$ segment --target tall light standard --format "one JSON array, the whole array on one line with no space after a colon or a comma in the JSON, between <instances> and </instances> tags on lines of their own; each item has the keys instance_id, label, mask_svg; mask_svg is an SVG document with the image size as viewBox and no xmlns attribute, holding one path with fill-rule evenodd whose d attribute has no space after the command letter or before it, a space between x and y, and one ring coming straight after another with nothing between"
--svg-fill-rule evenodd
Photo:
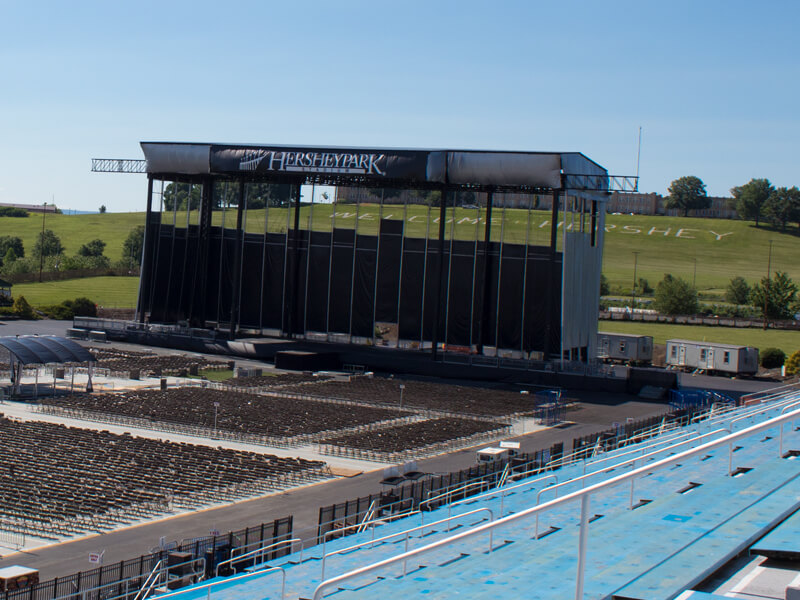
<instances>
[{"instance_id":1,"label":"tall light standard","mask_svg":"<svg viewBox=\"0 0 800 600\"><path fill-rule=\"evenodd\" d=\"M42 214L43 215L42 222L42 231L40 241L40 261L39 282L42 282L43 263L44 253L44 240L45 224L46 208L47 204L46 201L43 205L43 209Z\"/></svg>"},{"instance_id":2,"label":"tall light standard","mask_svg":"<svg viewBox=\"0 0 800 600\"><path fill-rule=\"evenodd\" d=\"M633 285L632 290L632 309L635 308L636 296L637 274L638 256L640 252L638 251L633 251L634 257Z\"/></svg>"},{"instance_id":3,"label":"tall light standard","mask_svg":"<svg viewBox=\"0 0 800 600\"><path fill-rule=\"evenodd\" d=\"M218 409L220 405L220 403L218 402L214 402L214 438L217 438L217 423Z\"/></svg>"},{"instance_id":4,"label":"tall light standard","mask_svg":"<svg viewBox=\"0 0 800 600\"><path fill-rule=\"evenodd\" d=\"M405 388L405 386L404 384L400 384L399 386L400 394L400 407L402 410L403 402L403 392Z\"/></svg>"},{"instance_id":5,"label":"tall light standard","mask_svg":"<svg viewBox=\"0 0 800 600\"><path fill-rule=\"evenodd\" d=\"M693 285L692 287L696 289L696 281L697 263L697 259L698 258L694 257L694 262L693 281Z\"/></svg>"}]
</instances>

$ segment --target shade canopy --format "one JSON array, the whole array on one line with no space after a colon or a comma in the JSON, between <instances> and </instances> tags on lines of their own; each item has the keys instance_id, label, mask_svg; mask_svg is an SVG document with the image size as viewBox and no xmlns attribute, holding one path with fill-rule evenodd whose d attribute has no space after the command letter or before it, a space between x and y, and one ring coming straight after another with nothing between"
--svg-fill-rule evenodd
<instances>
[{"instance_id":1,"label":"shade canopy","mask_svg":"<svg viewBox=\"0 0 800 600\"><path fill-rule=\"evenodd\" d=\"M87 350L72 340L57 336L22 336L20 337L0 337L0 346L8 350L21 364L40 364L77 362L75 363L95 362L95 357Z\"/></svg>"}]
</instances>

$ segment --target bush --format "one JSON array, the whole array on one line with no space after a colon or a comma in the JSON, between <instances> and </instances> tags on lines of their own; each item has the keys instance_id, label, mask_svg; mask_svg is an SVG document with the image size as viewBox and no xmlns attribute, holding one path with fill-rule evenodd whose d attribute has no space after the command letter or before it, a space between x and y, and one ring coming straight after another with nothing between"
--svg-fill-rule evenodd
<instances>
[{"instance_id":1,"label":"bush","mask_svg":"<svg viewBox=\"0 0 800 600\"><path fill-rule=\"evenodd\" d=\"M35 315L33 310L31 306L27 301L24 296L19 296L14 302L13 308L15 314L19 317L23 319L34 319Z\"/></svg>"},{"instance_id":2,"label":"bush","mask_svg":"<svg viewBox=\"0 0 800 600\"><path fill-rule=\"evenodd\" d=\"M749 298L751 291L749 286L744 278L740 276L732 278L726 290L725 296L725 300L730 303L738 305L744 305L748 303Z\"/></svg>"},{"instance_id":3,"label":"bush","mask_svg":"<svg viewBox=\"0 0 800 600\"><path fill-rule=\"evenodd\" d=\"M785 362L786 372L787 375L795 375L800 374L800 350L793 353Z\"/></svg>"},{"instance_id":4,"label":"bush","mask_svg":"<svg viewBox=\"0 0 800 600\"><path fill-rule=\"evenodd\" d=\"M781 367L784 363L786 359L786 355L781 349L775 348L767 348L760 353L760 358L761 366L767 369L772 369Z\"/></svg>"},{"instance_id":5,"label":"bush","mask_svg":"<svg viewBox=\"0 0 800 600\"><path fill-rule=\"evenodd\" d=\"M82 316L97 317L96 304L89 299L84 297L80 297L73 300L66 300L59 304L41 307L41 311L45 313L49 318L61 320L68 320L78 316Z\"/></svg>"},{"instance_id":6,"label":"bush","mask_svg":"<svg viewBox=\"0 0 800 600\"><path fill-rule=\"evenodd\" d=\"M21 218L28 217L29 215L28 211L20 208L12 207L0 207L0 217L12 217Z\"/></svg>"}]
</instances>

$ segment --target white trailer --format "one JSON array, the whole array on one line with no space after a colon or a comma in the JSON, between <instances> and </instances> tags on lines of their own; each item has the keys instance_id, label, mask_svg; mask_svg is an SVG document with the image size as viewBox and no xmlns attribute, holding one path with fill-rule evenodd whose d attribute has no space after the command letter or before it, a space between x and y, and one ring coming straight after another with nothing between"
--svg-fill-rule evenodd
<instances>
[{"instance_id":1,"label":"white trailer","mask_svg":"<svg viewBox=\"0 0 800 600\"><path fill-rule=\"evenodd\" d=\"M653 352L653 340L652 336L603 332L597 332L597 340L598 358L604 360L618 361L632 363L641 363L648 364L652 362Z\"/></svg>"},{"instance_id":2,"label":"white trailer","mask_svg":"<svg viewBox=\"0 0 800 600\"><path fill-rule=\"evenodd\" d=\"M691 370L698 370L736 375L755 375L758 371L758 349L754 347L708 342L704 342L676 339L667 340L666 365Z\"/></svg>"}]
</instances>

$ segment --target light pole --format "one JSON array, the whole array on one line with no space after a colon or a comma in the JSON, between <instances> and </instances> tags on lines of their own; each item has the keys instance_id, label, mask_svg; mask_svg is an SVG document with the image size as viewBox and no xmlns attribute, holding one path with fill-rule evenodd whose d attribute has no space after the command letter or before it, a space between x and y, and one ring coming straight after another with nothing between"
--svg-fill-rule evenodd
<instances>
[{"instance_id":1,"label":"light pole","mask_svg":"<svg viewBox=\"0 0 800 600\"><path fill-rule=\"evenodd\" d=\"M693 286L692 287L696 289L696 281L697 263L697 259L696 257L692 260L694 260L693 282Z\"/></svg>"},{"instance_id":2,"label":"light pole","mask_svg":"<svg viewBox=\"0 0 800 600\"><path fill-rule=\"evenodd\" d=\"M45 222L46 210L47 202L43 203L43 207L42 216L43 214L42 223L42 231L40 241L40 261L39 282L42 282L43 263L44 253L44 242Z\"/></svg>"},{"instance_id":3,"label":"light pole","mask_svg":"<svg viewBox=\"0 0 800 600\"><path fill-rule=\"evenodd\" d=\"M400 407L402 410L403 402L403 392L405 388L405 386L404 384L400 384L399 386L400 394Z\"/></svg>"},{"instance_id":4,"label":"light pole","mask_svg":"<svg viewBox=\"0 0 800 600\"><path fill-rule=\"evenodd\" d=\"M214 438L218 437L217 436L217 423L218 409L220 405L220 403L218 402L214 402Z\"/></svg>"},{"instance_id":5,"label":"light pole","mask_svg":"<svg viewBox=\"0 0 800 600\"><path fill-rule=\"evenodd\" d=\"M632 309L635 308L636 288L637 280L636 278L637 274L638 256L640 252L638 251L633 251L634 257L633 285L632 290Z\"/></svg>"}]
</instances>

